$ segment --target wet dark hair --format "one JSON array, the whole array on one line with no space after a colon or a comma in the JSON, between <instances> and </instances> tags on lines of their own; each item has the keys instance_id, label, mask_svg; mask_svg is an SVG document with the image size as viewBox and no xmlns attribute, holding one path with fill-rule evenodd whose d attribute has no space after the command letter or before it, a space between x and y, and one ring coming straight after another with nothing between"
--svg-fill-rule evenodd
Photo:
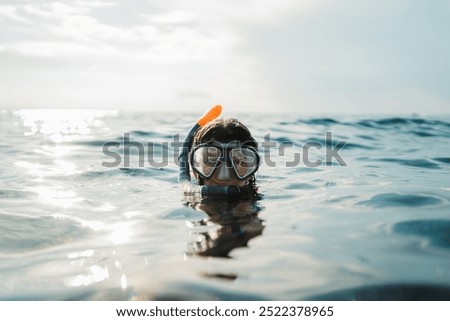
<instances>
[{"instance_id":1,"label":"wet dark hair","mask_svg":"<svg viewBox=\"0 0 450 321\"><path fill-rule=\"evenodd\" d=\"M250 132L246 126L238 120L234 118L229 118L225 119L221 118L217 118L198 130L195 135L193 141L193 147L194 147L200 144L215 142L224 143L229 143L233 141L239 141L244 146L251 146L257 150L258 146L257 141L252 136ZM255 176L252 175L249 182L248 187L252 193L256 193L257 189ZM202 180L201 178L200 184L202 184Z\"/></svg>"},{"instance_id":2,"label":"wet dark hair","mask_svg":"<svg viewBox=\"0 0 450 321\"><path fill-rule=\"evenodd\" d=\"M193 146L205 143L212 142L228 143L233 141L237 141L241 142L245 146L251 146L257 149L258 145L256 141L252 136L250 132L247 127L238 120L234 118L228 118L226 119L220 118L210 122L200 129L197 132L194 137Z\"/></svg>"}]
</instances>

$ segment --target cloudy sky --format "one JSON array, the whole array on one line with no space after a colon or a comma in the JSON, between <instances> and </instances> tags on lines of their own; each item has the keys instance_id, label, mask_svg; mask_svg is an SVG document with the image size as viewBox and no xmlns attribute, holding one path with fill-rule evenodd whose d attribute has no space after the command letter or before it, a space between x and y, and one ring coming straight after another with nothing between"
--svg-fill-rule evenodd
<instances>
[{"instance_id":1,"label":"cloudy sky","mask_svg":"<svg viewBox=\"0 0 450 321\"><path fill-rule=\"evenodd\" d=\"M110 108L150 110L202 110L220 102L227 110L248 111L287 111L325 113L450 113L450 0L239 0L220 1L206 0L103 0L28 1L24 0L0 0L0 107L25 108Z\"/></svg>"}]
</instances>

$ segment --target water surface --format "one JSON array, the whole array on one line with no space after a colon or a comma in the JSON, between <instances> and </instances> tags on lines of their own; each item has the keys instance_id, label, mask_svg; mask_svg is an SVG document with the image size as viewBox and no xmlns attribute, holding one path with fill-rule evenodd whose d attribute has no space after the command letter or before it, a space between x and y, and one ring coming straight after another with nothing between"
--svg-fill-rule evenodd
<instances>
[{"instance_id":1,"label":"water surface","mask_svg":"<svg viewBox=\"0 0 450 321\"><path fill-rule=\"evenodd\" d=\"M1 110L0 115L0 155L0 300L129 300L133 299L244 300L450 300L450 117L381 117L347 116L323 118L286 115L225 115L236 117L248 125L257 140L263 142L268 133L275 144L293 143L281 153L274 147L266 154L276 166L262 165L258 175L260 199L235 202L207 200L191 203L181 197L177 184L177 168L170 143L178 133L182 138L198 115L164 114L91 110ZM139 166L138 148L131 145L130 166L124 166L124 133L129 133L130 141L153 147L152 163L145 157L143 167ZM101 162L112 162L101 151L105 142L120 142L121 163L114 167L103 167ZM317 142L323 149L311 148L308 160L323 162L319 167L306 167L303 161L293 167L294 153L301 153L306 142ZM340 166L336 159L327 160L325 150L337 147L347 166ZM333 132L333 143L326 139L326 132ZM168 164L154 165L169 155Z\"/></svg>"}]
</instances>

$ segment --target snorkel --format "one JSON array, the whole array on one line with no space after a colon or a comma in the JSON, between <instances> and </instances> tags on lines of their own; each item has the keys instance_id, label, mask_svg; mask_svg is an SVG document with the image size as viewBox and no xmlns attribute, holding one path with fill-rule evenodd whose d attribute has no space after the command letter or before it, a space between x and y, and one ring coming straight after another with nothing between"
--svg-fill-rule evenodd
<instances>
[{"instance_id":1,"label":"snorkel","mask_svg":"<svg viewBox=\"0 0 450 321\"><path fill-rule=\"evenodd\" d=\"M185 195L192 195L199 194L202 196L213 196L226 197L235 196L240 193L240 189L235 186L218 186L196 185L192 184L191 181L189 159L189 152L191 149L194 137L197 130L216 118L221 114L223 108L219 105L216 105L202 115L188 133L183 143L181 151L178 158L180 168L178 181L182 190Z\"/></svg>"}]
</instances>

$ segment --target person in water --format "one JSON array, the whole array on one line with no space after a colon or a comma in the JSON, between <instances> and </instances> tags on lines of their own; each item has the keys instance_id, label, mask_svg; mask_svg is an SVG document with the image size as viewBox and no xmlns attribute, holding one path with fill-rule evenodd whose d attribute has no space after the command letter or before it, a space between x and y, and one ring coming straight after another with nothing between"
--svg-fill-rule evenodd
<instances>
[{"instance_id":1,"label":"person in water","mask_svg":"<svg viewBox=\"0 0 450 321\"><path fill-rule=\"evenodd\" d=\"M255 174L259 167L260 159L258 152L258 144L251 134L247 127L235 118L216 118L221 111L219 104L213 108L204 115L191 130L186 139L184 150L180 155L180 173L179 180L184 188L185 194L190 194L194 191L199 191L202 196L240 194L244 192L256 194L256 183ZM190 182L190 173L189 168L201 189L193 188Z\"/></svg>"},{"instance_id":2,"label":"person in water","mask_svg":"<svg viewBox=\"0 0 450 321\"><path fill-rule=\"evenodd\" d=\"M210 122L198 131L194 137L193 146L191 153L191 165L193 169L194 176L200 185L214 186L235 186L241 189L250 188L256 190L255 179L255 174L259 165L258 146L256 141L252 136L248 128L235 118L229 118L227 119L219 118Z\"/></svg>"},{"instance_id":3,"label":"person in water","mask_svg":"<svg viewBox=\"0 0 450 321\"><path fill-rule=\"evenodd\" d=\"M230 253L233 249L246 246L251 239L262 234L264 228L263 221L257 217L261 209L258 203L260 196L257 192L255 176L260 164L260 158L258 154L258 145L247 127L236 118L217 118L221 111L221 106L215 106L199 119L187 136L180 157L180 171L179 180L185 194L186 206L203 212L209 215L200 221L192 222L192 232L196 236L195 241L188 244L188 255L223 257L230 257ZM190 182L191 173L196 180L196 185ZM209 226L207 231L195 228ZM223 196L228 197L227 201L223 201Z\"/></svg>"}]
</instances>

